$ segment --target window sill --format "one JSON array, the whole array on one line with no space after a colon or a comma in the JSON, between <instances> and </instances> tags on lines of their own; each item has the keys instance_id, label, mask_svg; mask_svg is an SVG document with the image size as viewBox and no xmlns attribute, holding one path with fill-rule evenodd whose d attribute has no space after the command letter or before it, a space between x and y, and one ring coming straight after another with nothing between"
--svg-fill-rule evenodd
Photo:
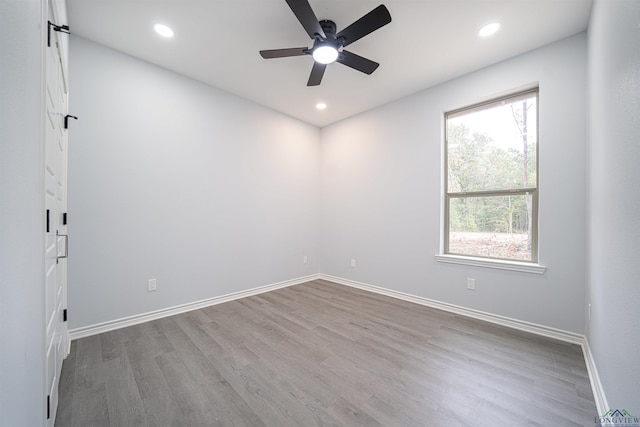
<instances>
[{"instance_id":1,"label":"window sill","mask_svg":"<svg viewBox=\"0 0 640 427\"><path fill-rule=\"evenodd\" d=\"M537 274L544 274L546 270L546 267L538 264L522 262L482 258L468 257L456 255L440 254L436 254L435 258L438 262L458 264L472 266L489 268L506 270Z\"/></svg>"}]
</instances>

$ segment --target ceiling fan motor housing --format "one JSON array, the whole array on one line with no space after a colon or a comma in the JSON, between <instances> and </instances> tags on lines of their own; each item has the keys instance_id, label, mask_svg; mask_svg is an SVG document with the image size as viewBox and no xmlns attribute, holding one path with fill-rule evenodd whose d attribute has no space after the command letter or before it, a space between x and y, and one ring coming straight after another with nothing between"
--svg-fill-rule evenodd
<instances>
[{"instance_id":1,"label":"ceiling fan motor housing","mask_svg":"<svg viewBox=\"0 0 640 427\"><path fill-rule=\"evenodd\" d=\"M336 23L330 20L320 20L319 23L322 29L325 33L327 39L335 39L336 31Z\"/></svg>"},{"instance_id":2,"label":"ceiling fan motor housing","mask_svg":"<svg viewBox=\"0 0 640 427\"><path fill-rule=\"evenodd\" d=\"M310 54L319 47L324 46L329 46L333 48L337 51L339 51L344 41L342 38L336 40L336 25L334 21L328 20L322 20L318 22L325 34L324 38L318 34L315 38L313 47L309 51Z\"/></svg>"}]
</instances>

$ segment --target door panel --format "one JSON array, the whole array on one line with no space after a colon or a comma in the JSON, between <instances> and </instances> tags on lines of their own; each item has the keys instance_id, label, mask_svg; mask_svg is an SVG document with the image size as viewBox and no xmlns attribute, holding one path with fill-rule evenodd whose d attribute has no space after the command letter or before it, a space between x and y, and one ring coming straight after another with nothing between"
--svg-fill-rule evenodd
<instances>
[{"instance_id":1,"label":"door panel","mask_svg":"<svg viewBox=\"0 0 640 427\"><path fill-rule=\"evenodd\" d=\"M66 251L67 240L62 235L68 234L62 220L63 214L66 210L66 199L67 133L64 127L64 118L67 113L67 91L66 80L62 64L60 48L60 36L58 32L51 31L50 39L51 43L46 52L46 64L45 169L44 173L45 185L45 202L49 215L49 225L45 242L45 284L46 358L45 363L48 399L48 411L47 426L53 426L58 402L58 385L63 360L66 356L68 347L68 337L66 324L63 320L63 312L66 302L66 258L60 258ZM48 1L48 20L55 23L56 19L54 4Z\"/></svg>"}]
</instances>

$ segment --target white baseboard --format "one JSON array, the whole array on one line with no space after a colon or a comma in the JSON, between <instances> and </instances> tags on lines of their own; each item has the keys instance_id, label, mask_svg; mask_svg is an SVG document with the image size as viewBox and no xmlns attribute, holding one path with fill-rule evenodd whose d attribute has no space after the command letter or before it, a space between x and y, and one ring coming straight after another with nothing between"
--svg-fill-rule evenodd
<instances>
[{"instance_id":1,"label":"white baseboard","mask_svg":"<svg viewBox=\"0 0 640 427\"><path fill-rule=\"evenodd\" d=\"M585 336L582 346L586 364L597 409L599 415L604 414L610 409L599 377L594 359L589 346L588 340Z\"/></svg>"},{"instance_id":2,"label":"white baseboard","mask_svg":"<svg viewBox=\"0 0 640 427\"><path fill-rule=\"evenodd\" d=\"M69 341L102 333L150 321L186 312L222 303L287 287L315 280L319 278L320 274L314 274L285 281L258 287L242 291L189 303L149 312L118 319L78 328L69 331Z\"/></svg>"}]
</instances>

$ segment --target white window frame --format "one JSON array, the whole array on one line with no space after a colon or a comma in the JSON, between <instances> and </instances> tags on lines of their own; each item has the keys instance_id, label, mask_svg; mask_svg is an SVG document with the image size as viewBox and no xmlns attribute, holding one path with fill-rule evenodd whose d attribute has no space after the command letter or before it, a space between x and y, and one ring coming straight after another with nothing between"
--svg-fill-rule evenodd
<instances>
[{"instance_id":1,"label":"white window frame","mask_svg":"<svg viewBox=\"0 0 640 427\"><path fill-rule=\"evenodd\" d=\"M535 87L526 90L515 92L479 103L445 112L443 116L444 124L443 165L443 215L441 253L436 255L436 260L442 262L500 269L540 274L544 273L546 268L538 263L539 257L538 251L539 247L538 243L539 171L539 88ZM536 145L536 181L534 187L502 190L455 192L448 192L448 130L447 121L450 116L475 110L482 110L498 103L532 95L536 95L536 134L537 138ZM466 197L481 197L515 195L527 195L532 194L531 241L531 261L477 256L465 254L449 253L449 231L450 203L452 199Z\"/></svg>"}]
</instances>

